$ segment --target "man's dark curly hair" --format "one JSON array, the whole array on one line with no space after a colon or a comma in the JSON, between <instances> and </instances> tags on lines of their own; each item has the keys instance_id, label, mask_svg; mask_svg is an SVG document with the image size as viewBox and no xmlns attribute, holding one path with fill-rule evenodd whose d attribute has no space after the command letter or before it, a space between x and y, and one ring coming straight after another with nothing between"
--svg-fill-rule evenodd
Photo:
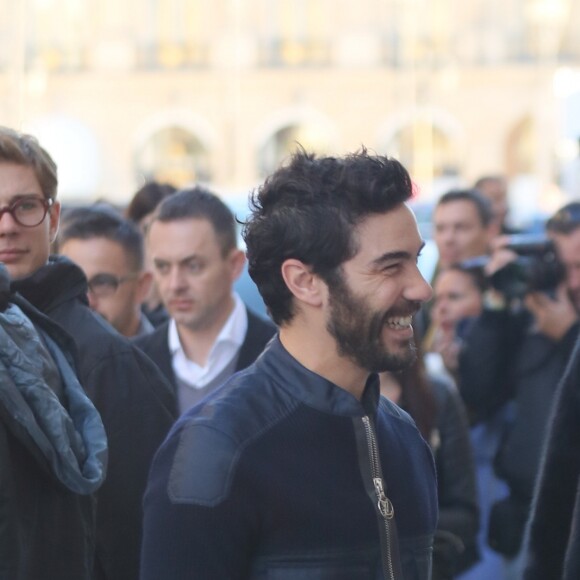
<instances>
[{"instance_id":1,"label":"man's dark curly hair","mask_svg":"<svg viewBox=\"0 0 580 580\"><path fill-rule=\"evenodd\" d=\"M411 197L413 185L406 169L396 160L385 156L371 155L364 149L341 158L316 156L302 150L292 156L289 164L280 168L266 179L265 183L252 193L250 200L251 215L244 225L243 236L247 246L249 273L257 285L274 321L279 325L290 321L294 315L292 295L282 278L281 267L284 261L291 258L298 259L328 283L335 279L341 264L354 256L358 250L355 228L369 215L386 213Z\"/></svg>"}]
</instances>

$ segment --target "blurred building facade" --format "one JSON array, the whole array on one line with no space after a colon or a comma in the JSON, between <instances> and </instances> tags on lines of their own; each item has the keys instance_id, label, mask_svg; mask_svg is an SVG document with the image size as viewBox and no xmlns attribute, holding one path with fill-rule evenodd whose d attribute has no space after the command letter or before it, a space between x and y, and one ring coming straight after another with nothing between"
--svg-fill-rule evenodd
<instances>
[{"instance_id":1,"label":"blurred building facade","mask_svg":"<svg viewBox=\"0 0 580 580\"><path fill-rule=\"evenodd\" d=\"M557 184L580 197L580 170L577 162L580 121L580 0L474 0L462 3L447 0L151 0L0 0L0 123L36 133L57 159L62 175L61 195L73 199L104 197L122 204L146 178L155 178L181 185L196 181L208 182L224 193L245 192L263 179L300 141L307 149L342 154L364 145L376 151L397 156L410 170L428 199L455 183L469 183L484 173L503 173L535 202L544 203Z\"/></svg>"}]
</instances>

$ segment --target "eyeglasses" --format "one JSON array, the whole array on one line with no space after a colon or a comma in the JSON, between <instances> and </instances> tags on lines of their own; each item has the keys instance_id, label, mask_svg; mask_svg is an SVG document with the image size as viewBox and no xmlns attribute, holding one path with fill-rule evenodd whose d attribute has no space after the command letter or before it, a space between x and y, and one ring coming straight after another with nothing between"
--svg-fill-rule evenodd
<instances>
[{"instance_id":1,"label":"eyeglasses","mask_svg":"<svg viewBox=\"0 0 580 580\"><path fill-rule=\"evenodd\" d=\"M35 197L18 199L14 201L6 207L0 209L0 220L5 213L9 213L16 223L24 227L35 227L42 223L53 203L53 199L43 199Z\"/></svg>"},{"instance_id":2,"label":"eyeglasses","mask_svg":"<svg viewBox=\"0 0 580 580\"><path fill-rule=\"evenodd\" d=\"M135 279L139 276L139 273L133 273L122 277L118 277L112 274L106 273L100 273L91 277L88 281L88 287L90 292L95 296L99 298L103 298L111 296L115 294L121 284L127 281Z\"/></svg>"},{"instance_id":3,"label":"eyeglasses","mask_svg":"<svg viewBox=\"0 0 580 580\"><path fill-rule=\"evenodd\" d=\"M546 228L548 232L566 234L570 233L580 225L580 202L571 202L562 208L546 222Z\"/></svg>"}]
</instances>

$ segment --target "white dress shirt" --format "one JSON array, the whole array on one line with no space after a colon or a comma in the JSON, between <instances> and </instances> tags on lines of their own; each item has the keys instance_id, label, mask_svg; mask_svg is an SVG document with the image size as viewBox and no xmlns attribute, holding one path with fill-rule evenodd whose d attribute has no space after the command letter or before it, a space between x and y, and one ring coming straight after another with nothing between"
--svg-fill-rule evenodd
<instances>
[{"instance_id":1,"label":"white dress shirt","mask_svg":"<svg viewBox=\"0 0 580 580\"><path fill-rule=\"evenodd\" d=\"M233 292L234 308L220 332L210 351L205 366L201 366L187 358L181 344L175 321L171 319L169 325L169 331L168 338L173 370L177 378L193 388L200 389L204 387L219 375L237 354L244 341L247 332L248 322L247 312L244 304L237 294Z\"/></svg>"}]
</instances>

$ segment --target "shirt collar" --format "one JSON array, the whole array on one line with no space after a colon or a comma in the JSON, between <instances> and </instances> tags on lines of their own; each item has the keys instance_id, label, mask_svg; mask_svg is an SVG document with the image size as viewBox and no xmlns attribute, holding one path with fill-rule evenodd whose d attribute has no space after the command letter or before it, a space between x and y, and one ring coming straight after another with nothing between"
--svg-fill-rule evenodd
<instances>
[{"instance_id":1,"label":"shirt collar","mask_svg":"<svg viewBox=\"0 0 580 580\"><path fill-rule=\"evenodd\" d=\"M233 292L232 297L234 301L234 308L219 333L210 352L208 360L218 344L225 343L231 344L239 348L243 343L247 332L248 322L247 311L243 302L237 293ZM176 324L173 318L169 321L168 338L169 349L172 356L182 349Z\"/></svg>"}]
</instances>

